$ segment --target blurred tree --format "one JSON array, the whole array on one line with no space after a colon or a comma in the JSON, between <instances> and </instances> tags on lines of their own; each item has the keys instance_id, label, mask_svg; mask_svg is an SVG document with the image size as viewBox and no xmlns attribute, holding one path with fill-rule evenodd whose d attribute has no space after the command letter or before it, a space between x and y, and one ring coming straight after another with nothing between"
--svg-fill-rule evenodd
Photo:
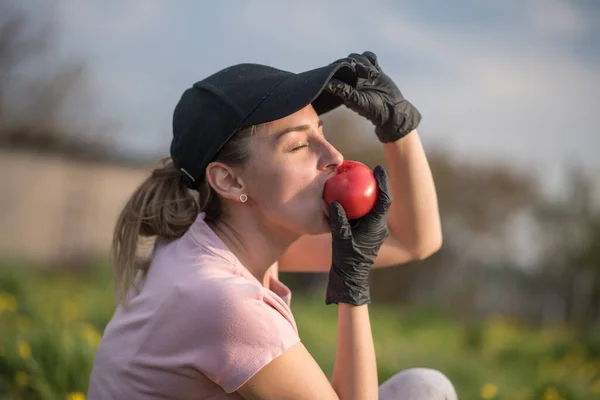
<instances>
[{"instance_id":1,"label":"blurred tree","mask_svg":"<svg viewBox=\"0 0 600 400\"><path fill-rule=\"evenodd\" d=\"M588 295L583 299L580 325L582 329L586 330L600 323L600 213L595 213L588 221L586 225L586 237L579 249L572 255L572 261L575 267L586 272L585 274L589 280L589 288Z\"/></svg>"},{"instance_id":2,"label":"blurred tree","mask_svg":"<svg viewBox=\"0 0 600 400\"><path fill-rule=\"evenodd\" d=\"M394 268L374 275L392 287L393 283L406 280L405 295L391 291L381 293L381 298L390 300L423 298L425 300L445 304L463 314L472 316L480 312L485 299L485 286L486 269L494 265L512 264L516 256L512 247L512 239L515 227L513 222L521 213L534 206L538 197L537 183L535 177L502 164L475 164L457 160L440 150L428 152L428 158L436 184L444 236L444 246L438 253L426 260L413 263L408 269Z\"/></svg>"},{"instance_id":3,"label":"blurred tree","mask_svg":"<svg viewBox=\"0 0 600 400\"><path fill-rule=\"evenodd\" d=\"M563 198L548 199L537 208L537 216L543 229L545 242L544 256L540 262L540 267L554 282L558 290L556 294L562 303L562 320L575 325L583 329L587 329L600 320L600 213L595 204L593 181L575 166L567 171L569 188L565 193Z\"/></svg>"},{"instance_id":4,"label":"blurred tree","mask_svg":"<svg viewBox=\"0 0 600 400\"><path fill-rule=\"evenodd\" d=\"M71 157L82 158L107 158L111 150L109 133L114 124L105 121L92 123L90 118L92 107L84 61L74 59L64 60L59 55L58 49L53 41L55 37L55 23L50 17L54 14L38 10L34 15L19 8L19 4L8 0L0 0L0 148L16 148L65 154Z\"/></svg>"}]
</instances>

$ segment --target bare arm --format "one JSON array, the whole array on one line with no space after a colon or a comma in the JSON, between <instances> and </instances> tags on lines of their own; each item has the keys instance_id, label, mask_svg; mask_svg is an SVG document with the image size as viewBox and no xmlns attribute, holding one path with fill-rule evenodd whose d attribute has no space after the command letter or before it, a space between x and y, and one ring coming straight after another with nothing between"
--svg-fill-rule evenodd
<instances>
[{"instance_id":1,"label":"bare arm","mask_svg":"<svg viewBox=\"0 0 600 400\"><path fill-rule=\"evenodd\" d=\"M257 373L237 391L245 400L276 400L283 399L306 400L378 400L378 382L374 347L367 305L357 306L340 303L338 307L338 339L335 364L331 383L302 343L296 344Z\"/></svg>"},{"instance_id":2,"label":"bare arm","mask_svg":"<svg viewBox=\"0 0 600 400\"><path fill-rule=\"evenodd\" d=\"M391 186L393 201L388 214L388 227L392 236L406 248L410 250L415 259L422 259L430 255L439 249L442 243L442 232L436 190L429 165L417 131L415 130L396 142L384 144L384 149Z\"/></svg>"},{"instance_id":3,"label":"bare arm","mask_svg":"<svg viewBox=\"0 0 600 400\"><path fill-rule=\"evenodd\" d=\"M425 258L438 251L442 244L442 235L436 190L429 165L417 131L414 130L402 139L392 143L383 144L393 200L387 218L390 235L381 248L374 264L374 268L387 267ZM286 272L324 272L329 270L331 261L331 233L312 236L305 236L296 241L279 260L279 270Z\"/></svg>"},{"instance_id":4,"label":"bare arm","mask_svg":"<svg viewBox=\"0 0 600 400\"><path fill-rule=\"evenodd\" d=\"M340 400L324 373L303 344L299 342L260 370L238 389L237 393L247 400L278 400L282 399L305 400Z\"/></svg>"},{"instance_id":5,"label":"bare arm","mask_svg":"<svg viewBox=\"0 0 600 400\"><path fill-rule=\"evenodd\" d=\"M378 383L376 359L368 309L368 305L356 306L340 303L338 307L338 339L336 355L332 379L332 384L341 399L371 399L376 400L378 396Z\"/></svg>"}]
</instances>

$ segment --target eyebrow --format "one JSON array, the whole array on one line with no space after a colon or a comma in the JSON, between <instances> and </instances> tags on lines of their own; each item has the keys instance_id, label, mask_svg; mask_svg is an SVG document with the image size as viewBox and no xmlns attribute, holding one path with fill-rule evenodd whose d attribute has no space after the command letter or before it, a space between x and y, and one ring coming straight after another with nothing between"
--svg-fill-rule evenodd
<instances>
[{"instance_id":1,"label":"eyebrow","mask_svg":"<svg viewBox=\"0 0 600 400\"><path fill-rule=\"evenodd\" d=\"M306 124L302 124L304 125L300 125L286 128L278 132L275 136L275 140L278 140L283 136L288 133L295 131L306 131L310 130L313 126ZM318 128L322 127L323 126L323 122L320 118L318 124Z\"/></svg>"}]
</instances>

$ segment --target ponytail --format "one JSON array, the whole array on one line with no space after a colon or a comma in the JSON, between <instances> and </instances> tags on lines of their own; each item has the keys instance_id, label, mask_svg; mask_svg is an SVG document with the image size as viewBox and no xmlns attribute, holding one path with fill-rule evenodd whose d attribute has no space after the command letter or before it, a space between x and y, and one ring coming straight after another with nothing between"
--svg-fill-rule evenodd
<instances>
[{"instance_id":1,"label":"ponytail","mask_svg":"<svg viewBox=\"0 0 600 400\"><path fill-rule=\"evenodd\" d=\"M213 222L221 217L223 210L220 198L203 177L196 192L189 189L182 183L180 170L176 169L170 158L165 158L161 167L154 169L149 177L135 190L118 217L113 236L111 255L114 270L115 288L115 295L118 302L127 306L129 290L140 291L135 282L136 274L140 272L145 275L149 268L151 260L138 254L140 239L162 238L170 241L181 237L193 223L201 211L205 213L204 220L208 223ZM231 165L243 165L250 157L250 139L260 126L251 126L236 133L223 147L214 159Z\"/></svg>"},{"instance_id":2,"label":"ponytail","mask_svg":"<svg viewBox=\"0 0 600 400\"><path fill-rule=\"evenodd\" d=\"M127 293L131 286L138 290L134 283L135 276L139 269L145 275L151 260L138 256L139 240L145 238L159 237L167 239L175 239L182 236L195 220L200 210L198 201L189 189L185 187L180 177L180 173L174 166L170 159L165 159L162 166L153 170L151 174L135 191L119 215L114 232L111 255L115 274L115 294L119 302L127 303Z\"/></svg>"}]
</instances>

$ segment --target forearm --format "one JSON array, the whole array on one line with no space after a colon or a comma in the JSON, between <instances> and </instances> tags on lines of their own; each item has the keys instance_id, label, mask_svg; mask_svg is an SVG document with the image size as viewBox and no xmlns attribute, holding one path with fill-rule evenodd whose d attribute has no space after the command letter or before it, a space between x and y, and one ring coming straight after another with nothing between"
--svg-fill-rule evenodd
<instances>
[{"instance_id":1,"label":"forearm","mask_svg":"<svg viewBox=\"0 0 600 400\"><path fill-rule=\"evenodd\" d=\"M332 385L337 393L341 400L348 400L352 399L361 400L365 399L374 400L378 399L378 383L376 359L368 309L368 305L356 306L343 303L338 303L338 338L336 356L332 378Z\"/></svg>"},{"instance_id":2,"label":"forearm","mask_svg":"<svg viewBox=\"0 0 600 400\"><path fill-rule=\"evenodd\" d=\"M423 258L438 250L442 242L442 232L436 191L431 171L417 131L413 131L404 137L394 142L385 144L384 149L393 200L388 215L388 227L391 235L415 254L415 258Z\"/></svg>"}]
</instances>

